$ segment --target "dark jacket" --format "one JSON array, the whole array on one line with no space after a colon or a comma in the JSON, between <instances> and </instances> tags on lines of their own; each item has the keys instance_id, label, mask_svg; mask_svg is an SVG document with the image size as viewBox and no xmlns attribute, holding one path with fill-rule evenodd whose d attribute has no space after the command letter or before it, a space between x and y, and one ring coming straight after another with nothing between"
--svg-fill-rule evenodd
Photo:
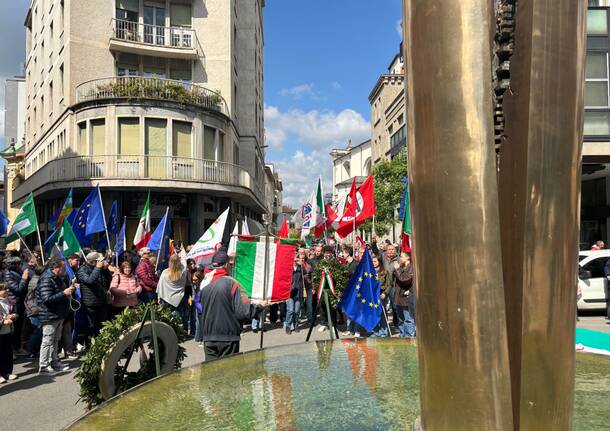
<instances>
[{"instance_id":1,"label":"dark jacket","mask_svg":"<svg viewBox=\"0 0 610 431\"><path fill-rule=\"evenodd\" d=\"M65 296L63 291L68 287L65 282L65 277L58 277L48 268L40 277L36 292L37 301L40 308L38 315L42 322L48 322L52 320L63 319L67 316L69 309L69 297Z\"/></svg>"},{"instance_id":2,"label":"dark jacket","mask_svg":"<svg viewBox=\"0 0 610 431\"><path fill-rule=\"evenodd\" d=\"M241 332L241 322L252 319L256 312L256 307L250 303L246 291L233 278L226 276L225 269L218 269L209 285L203 288L201 292L202 312L202 329L204 341L239 341Z\"/></svg>"},{"instance_id":3,"label":"dark jacket","mask_svg":"<svg viewBox=\"0 0 610 431\"><path fill-rule=\"evenodd\" d=\"M28 289L27 294L25 300L25 306L26 316L29 317L37 316L40 312L40 306L38 305L37 294L38 283L41 277L34 272L32 272L32 276L28 284Z\"/></svg>"},{"instance_id":4,"label":"dark jacket","mask_svg":"<svg viewBox=\"0 0 610 431\"><path fill-rule=\"evenodd\" d=\"M27 293L28 280L22 278L22 274L19 272L7 269L5 272L5 282L11 294L18 302L23 303L24 300Z\"/></svg>"},{"instance_id":5,"label":"dark jacket","mask_svg":"<svg viewBox=\"0 0 610 431\"><path fill-rule=\"evenodd\" d=\"M302 266L298 266L293 269L292 286L290 296L293 299L302 301L303 297L304 289L309 292L311 292L311 280L309 271L309 267L306 263Z\"/></svg>"},{"instance_id":6,"label":"dark jacket","mask_svg":"<svg viewBox=\"0 0 610 431\"><path fill-rule=\"evenodd\" d=\"M102 274L102 270L96 267L92 267L86 263L80 266L77 275L77 281L80 285L82 300L83 305L91 307L107 305L106 287L105 280Z\"/></svg>"},{"instance_id":7,"label":"dark jacket","mask_svg":"<svg viewBox=\"0 0 610 431\"><path fill-rule=\"evenodd\" d=\"M143 292L156 292L157 286L159 280L155 270L154 266L150 260L146 258L142 258L139 263L136 269L136 274Z\"/></svg>"},{"instance_id":8,"label":"dark jacket","mask_svg":"<svg viewBox=\"0 0 610 431\"><path fill-rule=\"evenodd\" d=\"M411 263L409 266L405 267L401 266L395 273L396 287L394 293L394 301L395 305L405 307L409 305L409 302L413 302L414 298L413 285L413 271ZM408 292L408 295L404 294Z\"/></svg>"}]
</instances>

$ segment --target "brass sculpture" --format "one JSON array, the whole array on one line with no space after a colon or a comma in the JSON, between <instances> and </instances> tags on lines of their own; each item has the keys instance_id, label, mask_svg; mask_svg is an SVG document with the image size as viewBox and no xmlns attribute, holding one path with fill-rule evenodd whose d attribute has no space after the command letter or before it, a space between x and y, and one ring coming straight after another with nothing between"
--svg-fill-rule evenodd
<instances>
[{"instance_id":1,"label":"brass sculpture","mask_svg":"<svg viewBox=\"0 0 610 431\"><path fill-rule=\"evenodd\" d=\"M415 262L418 284L418 316L422 425L424 430L570 430L573 424L575 283L577 266L584 68L586 0L405 0L405 43L407 70L410 196L416 253ZM511 81L499 79L495 71L509 68ZM510 60L498 62L498 51L512 50Z\"/></svg>"}]
</instances>

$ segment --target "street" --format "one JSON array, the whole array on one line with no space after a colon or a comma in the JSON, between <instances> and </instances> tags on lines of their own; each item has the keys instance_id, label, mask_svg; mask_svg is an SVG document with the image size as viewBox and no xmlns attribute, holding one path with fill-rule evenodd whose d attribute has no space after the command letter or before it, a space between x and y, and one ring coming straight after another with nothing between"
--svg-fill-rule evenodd
<instances>
[{"instance_id":1,"label":"street","mask_svg":"<svg viewBox=\"0 0 610 431\"><path fill-rule=\"evenodd\" d=\"M74 376L78 361L71 361L72 370L53 377L40 377L37 373L37 363L19 357L14 369L20 378L13 382L0 386L0 396L3 414L3 429L15 431L30 431L41 430L50 431L59 430L68 425L86 412L84 405L78 401L79 388ZM304 342L307 334L307 330L287 335L283 328L277 327L264 333L264 346L269 347ZM610 322L602 315L589 314L581 317L577 327L610 333ZM188 352L182 367L194 365L203 361L203 349L191 339L184 344ZM261 335L247 332L242 335L241 351L250 351L258 348ZM312 340L328 339L328 331L320 333L316 328L312 333Z\"/></svg>"}]
</instances>

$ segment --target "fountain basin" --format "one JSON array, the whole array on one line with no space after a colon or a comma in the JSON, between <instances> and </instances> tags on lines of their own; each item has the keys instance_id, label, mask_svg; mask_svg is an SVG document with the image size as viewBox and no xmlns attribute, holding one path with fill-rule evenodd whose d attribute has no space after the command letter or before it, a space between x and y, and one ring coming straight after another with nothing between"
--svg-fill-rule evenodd
<instances>
[{"instance_id":1,"label":"fountain basin","mask_svg":"<svg viewBox=\"0 0 610 431\"><path fill-rule=\"evenodd\" d=\"M183 369L151 381L116 397L95 409L72 425L72 430L228 430L409 430L419 413L419 392L417 362L417 348L412 341L401 339L346 339L333 342L324 341L285 346L251 352ZM577 353L575 430L607 430L610 416L610 357Z\"/></svg>"}]
</instances>

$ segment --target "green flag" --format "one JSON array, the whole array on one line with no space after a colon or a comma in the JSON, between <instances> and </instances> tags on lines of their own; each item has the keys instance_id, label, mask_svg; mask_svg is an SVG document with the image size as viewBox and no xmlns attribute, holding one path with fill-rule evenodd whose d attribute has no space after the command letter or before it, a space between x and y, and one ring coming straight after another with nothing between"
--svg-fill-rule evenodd
<instances>
[{"instance_id":1,"label":"green flag","mask_svg":"<svg viewBox=\"0 0 610 431\"><path fill-rule=\"evenodd\" d=\"M23 238L31 233L35 232L38 224L36 214L33 195L30 193L16 217L7 235L6 242L9 243L19 239L19 237Z\"/></svg>"},{"instance_id":2,"label":"green flag","mask_svg":"<svg viewBox=\"0 0 610 431\"><path fill-rule=\"evenodd\" d=\"M65 258L71 254L80 252L81 247L71 227L66 218L64 218L61 226L61 230L58 239L58 245L62 252Z\"/></svg>"}]
</instances>

